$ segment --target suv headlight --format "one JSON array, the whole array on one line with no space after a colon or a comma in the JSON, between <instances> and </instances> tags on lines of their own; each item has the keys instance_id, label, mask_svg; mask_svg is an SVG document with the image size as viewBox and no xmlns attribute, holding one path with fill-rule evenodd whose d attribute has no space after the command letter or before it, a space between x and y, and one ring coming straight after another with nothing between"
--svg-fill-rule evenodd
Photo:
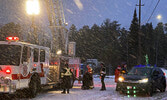
<instances>
[{"instance_id":1,"label":"suv headlight","mask_svg":"<svg viewBox=\"0 0 167 100\"><path fill-rule=\"evenodd\" d=\"M124 77L121 76L118 78L119 82L123 82L124 81Z\"/></svg>"},{"instance_id":2,"label":"suv headlight","mask_svg":"<svg viewBox=\"0 0 167 100\"><path fill-rule=\"evenodd\" d=\"M145 79L139 80L139 83L147 83L148 82L148 78L143 78Z\"/></svg>"}]
</instances>

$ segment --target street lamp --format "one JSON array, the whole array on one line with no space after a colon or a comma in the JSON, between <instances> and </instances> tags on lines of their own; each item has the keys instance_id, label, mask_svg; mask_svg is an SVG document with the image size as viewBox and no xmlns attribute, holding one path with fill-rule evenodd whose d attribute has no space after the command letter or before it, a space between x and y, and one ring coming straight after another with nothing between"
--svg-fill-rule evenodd
<instances>
[{"instance_id":1,"label":"street lamp","mask_svg":"<svg viewBox=\"0 0 167 100\"><path fill-rule=\"evenodd\" d=\"M162 17L159 13L159 16L158 14L156 18L159 20L163 19L162 18Z\"/></svg>"},{"instance_id":2,"label":"street lamp","mask_svg":"<svg viewBox=\"0 0 167 100\"><path fill-rule=\"evenodd\" d=\"M62 53L61 49L60 51L59 49L56 53L57 55L61 55Z\"/></svg>"},{"instance_id":3,"label":"street lamp","mask_svg":"<svg viewBox=\"0 0 167 100\"><path fill-rule=\"evenodd\" d=\"M36 27L34 23L34 15L38 15L40 11L39 2L38 0L27 0L26 4L26 8L27 14L31 15L32 17L32 23L31 27L33 28L33 32L32 32L34 36L34 42L37 43L38 43L38 40L36 31Z\"/></svg>"},{"instance_id":4,"label":"street lamp","mask_svg":"<svg viewBox=\"0 0 167 100\"><path fill-rule=\"evenodd\" d=\"M39 2L38 0L27 0L26 5L26 9L28 14L31 15L38 15L40 11Z\"/></svg>"}]
</instances>

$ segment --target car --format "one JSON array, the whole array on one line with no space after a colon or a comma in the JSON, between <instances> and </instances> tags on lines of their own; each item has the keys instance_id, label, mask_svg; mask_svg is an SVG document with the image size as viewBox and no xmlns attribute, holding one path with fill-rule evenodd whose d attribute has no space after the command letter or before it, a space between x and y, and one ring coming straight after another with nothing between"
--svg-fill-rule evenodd
<instances>
[{"instance_id":1,"label":"car","mask_svg":"<svg viewBox=\"0 0 167 100\"><path fill-rule=\"evenodd\" d=\"M162 68L156 67L147 66L145 67L133 67L127 74L119 76L118 81L116 87L116 91L120 91L120 92L128 94L128 95L133 94L135 97L137 93L145 93L149 95L150 96L154 95L153 94L157 89L161 91L161 92L165 92L166 88L166 79L164 73L161 69Z\"/></svg>"},{"instance_id":2,"label":"car","mask_svg":"<svg viewBox=\"0 0 167 100\"><path fill-rule=\"evenodd\" d=\"M167 69L165 68L161 68L161 69L164 73L164 74L167 79Z\"/></svg>"},{"instance_id":3,"label":"car","mask_svg":"<svg viewBox=\"0 0 167 100\"><path fill-rule=\"evenodd\" d=\"M167 83L167 69L165 68L161 68L161 69L164 73L166 80L166 85Z\"/></svg>"}]
</instances>

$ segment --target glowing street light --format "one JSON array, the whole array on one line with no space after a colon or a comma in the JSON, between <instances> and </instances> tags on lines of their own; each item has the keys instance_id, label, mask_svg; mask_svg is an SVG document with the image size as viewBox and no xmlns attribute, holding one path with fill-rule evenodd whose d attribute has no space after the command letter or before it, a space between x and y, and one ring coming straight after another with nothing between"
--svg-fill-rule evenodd
<instances>
[{"instance_id":1,"label":"glowing street light","mask_svg":"<svg viewBox=\"0 0 167 100\"><path fill-rule=\"evenodd\" d=\"M38 0L27 0L26 5L26 10L29 15L38 15L40 11L39 2Z\"/></svg>"},{"instance_id":2,"label":"glowing street light","mask_svg":"<svg viewBox=\"0 0 167 100\"><path fill-rule=\"evenodd\" d=\"M35 21L34 20L35 16L33 15L38 15L40 11L39 1L37 0L27 0L26 4L26 8L27 14L31 15L32 19L32 25L31 26L33 30L32 32L34 36L32 37L34 37L34 41L32 41L36 44L40 43L39 42L37 37L36 28L35 23L34 25ZM29 39L29 38L28 37L28 39Z\"/></svg>"},{"instance_id":3,"label":"glowing street light","mask_svg":"<svg viewBox=\"0 0 167 100\"><path fill-rule=\"evenodd\" d=\"M159 16L158 14L156 18L159 20L163 19L162 18L162 17L159 13Z\"/></svg>"},{"instance_id":4,"label":"glowing street light","mask_svg":"<svg viewBox=\"0 0 167 100\"><path fill-rule=\"evenodd\" d=\"M56 54L59 55L63 54L62 53L61 49L60 51L59 49Z\"/></svg>"}]
</instances>

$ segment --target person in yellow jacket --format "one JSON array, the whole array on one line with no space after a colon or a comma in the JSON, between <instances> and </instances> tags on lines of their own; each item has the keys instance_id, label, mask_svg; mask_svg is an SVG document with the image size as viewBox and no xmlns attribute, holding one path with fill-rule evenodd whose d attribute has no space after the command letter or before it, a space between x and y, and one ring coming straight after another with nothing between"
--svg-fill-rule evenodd
<instances>
[{"instance_id":1,"label":"person in yellow jacket","mask_svg":"<svg viewBox=\"0 0 167 100\"><path fill-rule=\"evenodd\" d=\"M61 73L61 76L63 80L63 85L62 89L63 87L63 92L61 93L65 94L67 89L67 93L69 93L69 91L70 87L71 89L71 78L72 74L71 70L68 66L68 64L65 64L65 66L62 70L64 71Z\"/></svg>"}]
</instances>

